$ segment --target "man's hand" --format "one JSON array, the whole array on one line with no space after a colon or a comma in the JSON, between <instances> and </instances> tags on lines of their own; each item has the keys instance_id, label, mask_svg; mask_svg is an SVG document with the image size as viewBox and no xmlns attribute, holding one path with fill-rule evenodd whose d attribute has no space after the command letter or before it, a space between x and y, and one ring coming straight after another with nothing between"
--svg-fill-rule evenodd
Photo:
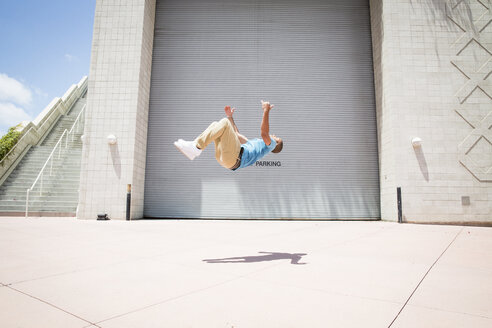
<instances>
[{"instance_id":1,"label":"man's hand","mask_svg":"<svg viewBox=\"0 0 492 328\"><path fill-rule=\"evenodd\" d=\"M261 100L262 108L264 112L267 111L271 111L269 110L273 109L274 105L269 103L268 101L264 102L266 101Z\"/></svg>"},{"instance_id":2,"label":"man's hand","mask_svg":"<svg viewBox=\"0 0 492 328\"><path fill-rule=\"evenodd\" d=\"M231 119L235 110L235 108L231 108L230 106L225 106L224 110L226 115L228 118L231 117Z\"/></svg>"}]
</instances>

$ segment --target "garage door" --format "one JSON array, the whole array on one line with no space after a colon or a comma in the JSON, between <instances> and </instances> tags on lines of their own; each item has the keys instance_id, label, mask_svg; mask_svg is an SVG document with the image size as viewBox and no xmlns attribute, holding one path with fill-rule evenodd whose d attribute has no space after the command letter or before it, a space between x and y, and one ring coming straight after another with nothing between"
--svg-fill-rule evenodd
<instances>
[{"instance_id":1,"label":"garage door","mask_svg":"<svg viewBox=\"0 0 492 328\"><path fill-rule=\"evenodd\" d=\"M157 0L149 115L144 210L145 217L180 218L266 218L347 219L380 217L379 200L378 160L369 10L367 0L296 1L284 0L261 1L257 0L212 1L198 0ZM224 118L224 105L236 106L235 120L241 133L250 138L260 137L261 98L276 104L270 115L270 132L284 138L284 150L278 154L269 154L253 166L233 172L223 168L215 161L213 143L196 160L190 161L174 148L173 142L179 138L192 140L213 121Z\"/></svg>"}]
</instances>

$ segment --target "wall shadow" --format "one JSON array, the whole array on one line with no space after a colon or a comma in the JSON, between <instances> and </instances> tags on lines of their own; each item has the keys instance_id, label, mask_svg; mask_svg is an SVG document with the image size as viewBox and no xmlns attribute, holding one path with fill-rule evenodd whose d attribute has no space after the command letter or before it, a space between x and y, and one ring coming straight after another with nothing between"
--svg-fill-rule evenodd
<instances>
[{"instance_id":1,"label":"wall shadow","mask_svg":"<svg viewBox=\"0 0 492 328\"><path fill-rule=\"evenodd\" d=\"M449 31L456 29L455 23L452 22L448 17L455 19L458 24L467 29L471 29L474 33L478 33L474 24L473 14L470 3L470 0L453 0L449 1L437 0L411 0L410 3L412 8L421 6L425 9L427 14L425 18L429 24L429 26L434 26L438 22L446 22L442 25L446 25ZM485 0L485 4L490 4L490 0Z\"/></svg>"},{"instance_id":2,"label":"wall shadow","mask_svg":"<svg viewBox=\"0 0 492 328\"><path fill-rule=\"evenodd\" d=\"M410 3L412 9L416 9L421 8L425 10L426 15L419 15L426 21L427 33L431 33L434 37L434 49L437 56L440 57L438 43L441 37L440 33L444 31L457 33L458 34L465 33L476 36L479 33L475 25L473 16L472 5L469 0L411 0ZM485 7L478 2L474 5L482 6L485 11ZM490 0L485 0L485 4L490 4ZM413 14L418 13L418 11L414 11Z\"/></svg>"},{"instance_id":3,"label":"wall shadow","mask_svg":"<svg viewBox=\"0 0 492 328\"><path fill-rule=\"evenodd\" d=\"M280 260L291 260L290 264L300 265L308 263L299 263L303 256L308 255L305 253L290 253L268 252L257 252L260 254L265 254L265 255L233 257L217 259L207 259L201 260L208 263L249 263L269 261Z\"/></svg>"},{"instance_id":4,"label":"wall shadow","mask_svg":"<svg viewBox=\"0 0 492 328\"><path fill-rule=\"evenodd\" d=\"M416 155L417 160L419 164L420 170L423 176L426 181L429 181L429 177L428 166L426 161L425 156L423 152L422 146L418 147L414 147L414 151Z\"/></svg>"},{"instance_id":5,"label":"wall shadow","mask_svg":"<svg viewBox=\"0 0 492 328\"><path fill-rule=\"evenodd\" d=\"M110 150L113 166L115 172L119 180L121 177L121 159L120 154L118 149L118 145L117 144L115 145L110 145Z\"/></svg>"}]
</instances>

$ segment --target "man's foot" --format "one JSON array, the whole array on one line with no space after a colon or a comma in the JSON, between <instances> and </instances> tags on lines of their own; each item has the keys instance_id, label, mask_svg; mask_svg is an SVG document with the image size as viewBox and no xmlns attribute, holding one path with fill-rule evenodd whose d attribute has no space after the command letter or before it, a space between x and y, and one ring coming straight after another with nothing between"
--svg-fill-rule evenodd
<instances>
[{"instance_id":1,"label":"man's foot","mask_svg":"<svg viewBox=\"0 0 492 328\"><path fill-rule=\"evenodd\" d=\"M177 140L179 141L174 142L174 144L178 150L184 154L185 156L191 160L193 160L201 154L202 150L198 149L194 141L186 141L182 139Z\"/></svg>"}]
</instances>

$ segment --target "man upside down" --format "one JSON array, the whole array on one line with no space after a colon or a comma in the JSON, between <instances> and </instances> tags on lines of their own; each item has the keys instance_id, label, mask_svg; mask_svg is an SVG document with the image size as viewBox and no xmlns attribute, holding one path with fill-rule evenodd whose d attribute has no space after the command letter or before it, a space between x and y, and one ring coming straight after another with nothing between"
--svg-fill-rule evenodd
<instances>
[{"instance_id":1,"label":"man upside down","mask_svg":"<svg viewBox=\"0 0 492 328\"><path fill-rule=\"evenodd\" d=\"M234 108L226 105L224 109L227 117L217 122L211 123L208 128L193 141L177 140L174 144L185 156L192 160L199 156L204 149L213 141L215 145L215 155L216 159L221 166L234 171L240 168L244 168L253 164L270 152L279 153L283 147L283 143L282 139L274 135L269 135L269 114L274 105L261 100L263 115L261 126L261 139L257 138L249 140L240 133L233 119Z\"/></svg>"}]
</instances>

